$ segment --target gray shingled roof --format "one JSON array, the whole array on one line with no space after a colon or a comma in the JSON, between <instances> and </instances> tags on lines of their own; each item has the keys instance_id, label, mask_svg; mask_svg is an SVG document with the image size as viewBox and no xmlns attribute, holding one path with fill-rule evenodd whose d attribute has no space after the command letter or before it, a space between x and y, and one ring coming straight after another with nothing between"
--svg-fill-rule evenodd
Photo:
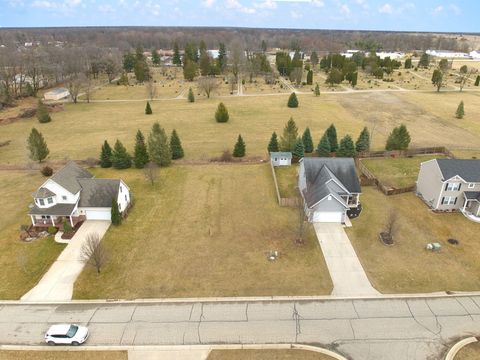
<instances>
[{"instance_id":1,"label":"gray shingled roof","mask_svg":"<svg viewBox=\"0 0 480 360\"><path fill-rule=\"evenodd\" d=\"M43 187L40 188L33 194L34 199L35 198L46 198L51 197L57 195L48 189Z\"/></svg>"},{"instance_id":2,"label":"gray shingled roof","mask_svg":"<svg viewBox=\"0 0 480 360\"><path fill-rule=\"evenodd\" d=\"M271 158L277 156L277 157L281 157L292 158L292 153L290 152L270 152L270 156Z\"/></svg>"},{"instance_id":3,"label":"gray shingled roof","mask_svg":"<svg viewBox=\"0 0 480 360\"><path fill-rule=\"evenodd\" d=\"M476 200L480 201L480 192L465 191L464 193L466 198L466 199L471 200Z\"/></svg>"},{"instance_id":4,"label":"gray shingled roof","mask_svg":"<svg viewBox=\"0 0 480 360\"><path fill-rule=\"evenodd\" d=\"M93 178L92 174L78 165L74 162L70 161L61 169L50 178L60 185L71 193L74 194L81 190L81 187L78 180L81 179L88 179Z\"/></svg>"},{"instance_id":5,"label":"gray shingled roof","mask_svg":"<svg viewBox=\"0 0 480 360\"><path fill-rule=\"evenodd\" d=\"M444 180L447 180L457 175L463 179L468 182L480 182L480 160L470 159L436 159L438 165L442 173Z\"/></svg>"},{"instance_id":6,"label":"gray shingled roof","mask_svg":"<svg viewBox=\"0 0 480 360\"><path fill-rule=\"evenodd\" d=\"M328 186L327 182L332 179L339 181L350 193L361 193L360 185L356 171L353 158L304 158L303 161L305 169L306 182L307 186L304 196L309 208L328 195L331 194L339 196L331 186Z\"/></svg>"},{"instance_id":7,"label":"gray shingled roof","mask_svg":"<svg viewBox=\"0 0 480 360\"><path fill-rule=\"evenodd\" d=\"M76 204L56 204L56 205L46 208L40 208L35 205L34 206L30 211L29 214L34 215L40 215L61 216L67 216L71 215L72 212L75 207Z\"/></svg>"},{"instance_id":8,"label":"gray shingled roof","mask_svg":"<svg viewBox=\"0 0 480 360\"><path fill-rule=\"evenodd\" d=\"M108 179L79 179L78 182L82 189L80 196L79 207L111 207L113 198L117 199L120 184L120 180Z\"/></svg>"}]
</instances>

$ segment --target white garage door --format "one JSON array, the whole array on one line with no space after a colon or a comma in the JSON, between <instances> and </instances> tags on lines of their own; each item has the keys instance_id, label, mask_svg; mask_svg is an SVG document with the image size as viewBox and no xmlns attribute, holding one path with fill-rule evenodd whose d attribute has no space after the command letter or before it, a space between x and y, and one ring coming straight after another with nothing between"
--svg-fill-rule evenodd
<instances>
[{"instance_id":1,"label":"white garage door","mask_svg":"<svg viewBox=\"0 0 480 360\"><path fill-rule=\"evenodd\" d=\"M313 222L320 222L337 223L341 223L343 214L342 212L315 212L313 218Z\"/></svg>"},{"instance_id":2,"label":"white garage door","mask_svg":"<svg viewBox=\"0 0 480 360\"><path fill-rule=\"evenodd\" d=\"M111 212L107 210L86 210L86 216L87 220L111 220Z\"/></svg>"}]
</instances>

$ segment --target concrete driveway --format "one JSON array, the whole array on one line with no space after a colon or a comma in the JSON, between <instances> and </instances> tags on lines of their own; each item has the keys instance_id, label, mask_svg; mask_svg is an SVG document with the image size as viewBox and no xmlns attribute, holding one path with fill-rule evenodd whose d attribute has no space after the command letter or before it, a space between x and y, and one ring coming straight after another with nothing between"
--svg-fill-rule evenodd
<instances>
[{"instance_id":1,"label":"concrete driveway","mask_svg":"<svg viewBox=\"0 0 480 360\"><path fill-rule=\"evenodd\" d=\"M24 295L20 300L27 301L56 301L71 300L73 292L73 287L74 283L84 266L84 262L80 259L81 248L86 239L87 235L91 233L97 233L101 239L110 225L110 221L96 220L86 220L83 224L47 272L42 278L37 285Z\"/></svg>"},{"instance_id":2,"label":"concrete driveway","mask_svg":"<svg viewBox=\"0 0 480 360\"><path fill-rule=\"evenodd\" d=\"M343 228L342 225L334 223L314 223L314 228L324 256L334 287L331 295L342 296L364 296L379 295L378 291L374 289L370 283L350 241Z\"/></svg>"}]
</instances>

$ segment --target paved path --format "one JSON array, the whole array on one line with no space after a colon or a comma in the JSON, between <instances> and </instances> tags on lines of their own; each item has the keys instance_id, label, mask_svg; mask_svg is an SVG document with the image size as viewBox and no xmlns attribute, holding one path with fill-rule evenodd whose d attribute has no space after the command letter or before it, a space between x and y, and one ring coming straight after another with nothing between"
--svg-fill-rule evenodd
<instances>
[{"instance_id":1,"label":"paved path","mask_svg":"<svg viewBox=\"0 0 480 360\"><path fill-rule=\"evenodd\" d=\"M334 349L339 353L356 360L411 360L440 359L452 341L458 338L480 333L480 295L472 296L449 296L433 298L400 298L301 300L270 301L170 302L101 303L31 304L20 303L0 304L0 344L43 345L43 334L52 323L73 322L89 326L91 334L86 345L165 345L291 343L319 344L323 347Z\"/></svg>"},{"instance_id":2,"label":"paved path","mask_svg":"<svg viewBox=\"0 0 480 360\"><path fill-rule=\"evenodd\" d=\"M334 287L331 295L342 296L372 296L379 295L378 291L374 289L370 283L350 241L341 225L333 223L314 223L314 228L324 256Z\"/></svg>"},{"instance_id":3,"label":"paved path","mask_svg":"<svg viewBox=\"0 0 480 360\"><path fill-rule=\"evenodd\" d=\"M207 359L210 352L210 350L149 350L140 350L136 349L134 350L128 350L128 360L203 360Z\"/></svg>"},{"instance_id":4,"label":"paved path","mask_svg":"<svg viewBox=\"0 0 480 360\"><path fill-rule=\"evenodd\" d=\"M20 300L29 301L59 301L70 300L72 297L74 283L84 266L84 262L80 259L81 248L86 238L89 233L97 233L102 238L110 225L110 221L92 220L86 220L72 239L37 285L24 295Z\"/></svg>"}]
</instances>

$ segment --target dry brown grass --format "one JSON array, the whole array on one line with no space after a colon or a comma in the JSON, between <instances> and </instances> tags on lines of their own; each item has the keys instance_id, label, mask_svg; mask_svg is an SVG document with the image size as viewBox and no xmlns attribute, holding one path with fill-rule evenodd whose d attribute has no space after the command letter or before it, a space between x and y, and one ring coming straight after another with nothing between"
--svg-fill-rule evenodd
<instances>
[{"instance_id":1,"label":"dry brown grass","mask_svg":"<svg viewBox=\"0 0 480 360\"><path fill-rule=\"evenodd\" d=\"M0 359L5 360L128 360L128 355L126 351L49 351L24 351L2 350L0 353Z\"/></svg>"},{"instance_id":2,"label":"dry brown grass","mask_svg":"<svg viewBox=\"0 0 480 360\"><path fill-rule=\"evenodd\" d=\"M250 349L246 350L213 350L208 356L207 360L333 360L332 357L319 353L310 351L300 350L253 350Z\"/></svg>"},{"instance_id":3,"label":"dry brown grass","mask_svg":"<svg viewBox=\"0 0 480 360\"><path fill-rule=\"evenodd\" d=\"M448 213L438 214L432 213L424 203L412 193L390 196L385 196L373 187L363 187L361 199L363 206L362 214L352 221L353 226L347 229L347 233L373 286L382 293L413 293L443 291L472 291L480 289L480 270L478 240L479 224L467 220L461 213ZM378 235L383 229L390 209L398 214L399 224L398 232L395 236L395 245L389 248L380 242ZM441 251L436 253L425 250L426 243L439 242L442 246ZM460 245L450 245L447 241L450 237L460 240Z\"/></svg>"},{"instance_id":4,"label":"dry brown grass","mask_svg":"<svg viewBox=\"0 0 480 360\"><path fill-rule=\"evenodd\" d=\"M141 171L135 170L121 171L99 170L94 173L100 177L121 177L131 187L136 203L128 219L119 227L110 228L103 241L110 259L99 276L93 269L85 269L75 284L74 298L135 298L282 295L300 295L329 294L332 287L330 278L313 230L309 227L306 244L300 247L294 244L297 222L296 210L277 206L269 164L259 165L223 165L177 166L161 170L159 182L153 187L145 180ZM279 250L280 256L276 262L268 262L267 257L271 250Z\"/></svg>"}]
</instances>

